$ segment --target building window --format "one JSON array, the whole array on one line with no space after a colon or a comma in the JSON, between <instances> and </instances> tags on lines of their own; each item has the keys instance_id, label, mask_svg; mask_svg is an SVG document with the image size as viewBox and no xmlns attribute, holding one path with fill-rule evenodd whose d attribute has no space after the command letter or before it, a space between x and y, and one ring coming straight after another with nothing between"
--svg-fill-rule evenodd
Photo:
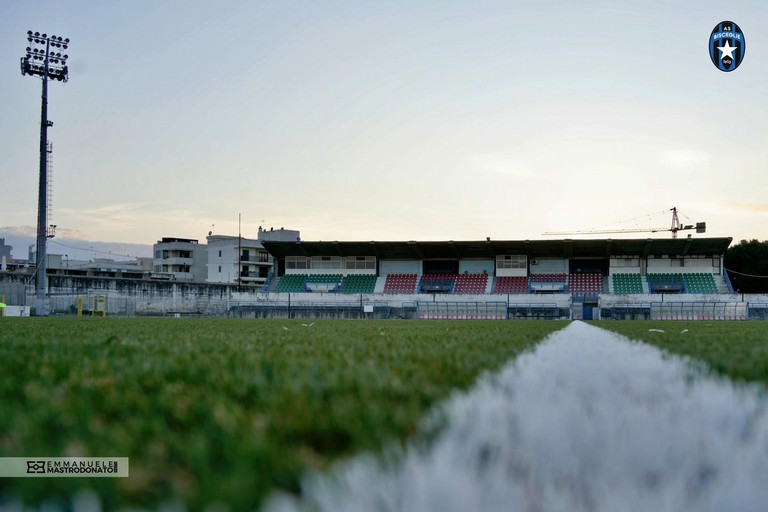
<instances>
[{"instance_id":1,"label":"building window","mask_svg":"<svg viewBox=\"0 0 768 512\"><path fill-rule=\"evenodd\" d=\"M524 255L500 255L496 257L496 265L497 269L525 269L527 265L527 257Z\"/></svg>"},{"instance_id":2,"label":"building window","mask_svg":"<svg viewBox=\"0 0 768 512\"><path fill-rule=\"evenodd\" d=\"M301 256L286 256L285 264L287 269L305 269L309 268L308 262L308 258Z\"/></svg>"},{"instance_id":3,"label":"building window","mask_svg":"<svg viewBox=\"0 0 768 512\"><path fill-rule=\"evenodd\" d=\"M321 269L325 270L332 269L339 269L339 270L343 268L343 261L341 257L335 256L321 256L317 257L312 257L311 262L311 269L316 270Z\"/></svg>"},{"instance_id":4,"label":"building window","mask_svg":"<svg viewBox=\"0 0 768 512\"><path fill-rule=\"evenodd\" d=\"M222 251L220 249L218 252L218 256L220 259L222 255Z\"/></svg>"},{"instance_id":5,"label":"building window","mask_svg":"<svg viewBox=\"0 0 768 512\"><path fill-rule=\"evenodd\" d=\"M218 268L218 272L221 273L221 265L219 265Z\"/></svg>"},{"instance_id":6,"label":"building window","mask_svg":"<svg viewBox=\"0 0 768 512\"><path fill-rule=\"evenodd\" d=\"M376 266L376 258L373 256L354 256L346 258L346 269L350 270L354 269L358 270L360 269L375 270Z\"/></svg>"}]
</instances>

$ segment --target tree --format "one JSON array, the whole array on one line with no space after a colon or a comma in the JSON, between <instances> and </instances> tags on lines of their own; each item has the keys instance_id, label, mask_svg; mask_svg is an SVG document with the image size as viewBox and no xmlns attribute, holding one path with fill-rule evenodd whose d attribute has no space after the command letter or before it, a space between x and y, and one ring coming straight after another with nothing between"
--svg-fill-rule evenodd
<instances>
[{"instance_id":1,"label":"tree","mask_svg":"<svg viewBox=\"0 0 768 512\"><path fill-rule=\"evenodd\" d=\"M742 240L739 244L729 247L725 255L725 267L728 271L734 290L743 293L768 293L768 241L760 242L755 239L748 241Z\"/></svg>"}]
</instances>

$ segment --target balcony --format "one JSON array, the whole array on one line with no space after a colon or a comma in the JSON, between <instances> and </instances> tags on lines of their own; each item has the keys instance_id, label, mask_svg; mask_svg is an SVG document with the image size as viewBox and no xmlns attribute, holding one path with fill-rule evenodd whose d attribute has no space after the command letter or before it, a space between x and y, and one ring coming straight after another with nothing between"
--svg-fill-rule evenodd
<instances>
[{"instance_id":1,"label":"balcony","mask_svg":"<svg viewBox=\"0 0 768 512\"><path fill-rule=\"evenodd\" d=\"M163 265L176 265L193 266L193 258L172 257L168 257L160 260L155 260L155 262L158 262Z\"/></svg>"},{"instance_id":2,"label":"balcony","mask_svg":"<svg viewBox=\"0 0 768 512\"><path fill-rule=\"evenodd\" d=\"M244 281L263 281L267 279L268 274L261 274L258 272L250 271L242 271L240 274L240 278Z\"/></svg>"},{"instance_id":3,"label":"balcony","mask_svg":"<svg viewBox=\"0 0 768 512\"><path fill-rule=\"evenodd\" d=\"M176 250L186 251L190 252L194 248L198 246L198 244L193 244L186 242L182 242L176 241L174 242L162 242L155 244L155 250L161 250L165 251Z\"/></svg>"},{"instance_id":4,"label":"balcony","mask_svg":"<svg viewBox=\"0 0 768 512\"><path fill-rule=\"evenodd\" d=\"M272 265L272 259L267 255L266 257L257 255L250 254L247 256L241 254L239 261L245 263L257 264L264 265Z\"/></svg>"}]
</instances>

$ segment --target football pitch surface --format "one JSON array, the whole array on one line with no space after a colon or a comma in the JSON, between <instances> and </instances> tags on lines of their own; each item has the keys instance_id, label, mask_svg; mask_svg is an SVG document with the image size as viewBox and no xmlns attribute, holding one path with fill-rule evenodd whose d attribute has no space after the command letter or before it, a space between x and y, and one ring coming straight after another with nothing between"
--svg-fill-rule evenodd
<instances>
[{"instance_id":1,"label":"football pitch surface","mask_svg":"<svg viewBox=\"0 0 768 512\"><path fill-rule=\"evenodd\" d=\"M170 502L182 503L189 511L220 503L232 510L256 510L273 491L300 492L322 504L323 491L343 500L344 488L325 485L323 476L303 479L302 474L371 474L396 501L398 476L379 476L380 462L359 464L360 453L389 453L409 469L409 453L440 446L452 432L500 419L469 406L482 403L472 395L507 374L522 374L522 364L558 345L550 338L536 349L536 344L569 322L531 321L328 321L169 319L4 319L0 324L0 456L54 456L129 457L131 477L126 479L0 479L0 501L65 504L79 488L93 488L104 510L126 507L156 508ZM640 322L599 322L595 324L707 362L717 373L751 381L768 382L768 328L759 322ZM514 409L503 398L528 396L534 411L572 411L571 418L590 417L571 403L532 394L546 382L557 384L566 374L585 384L598 367L581 364L582 372L565 371L579 354L588 354L589 338L608 334L578 321L555 336L574 331L587 342L564 344L571 354L557 365L539 366L537 386L521 387L496 399L496 414L508 419ZM735 387L720 378L718 386L736 391L737 398L718 401L747 403L755 419L766 405L751 386ZM675 370L661 370L684 376L683 383L651 379L663 397L691 380L691 366L678 358L667 356ZM492 468L494 461L504 461L504 447L479 450L486 455L472 462ZM549 458L569 466L572 456L552 435ZM606 361L614 376L631 375L619 365L639 355L631 351ZM541 432L555 432L567 418L543 417L538 424ZM708 410L711 390L676 418ZM599 488L583 487L577 498L588 504L602 495ZM651 484L661 478L647 458L650 469L643 475ZM526 482L520 474L492 471L509 481ZM764 420L754 421L754 436L767 435ZM585 421L574 429L586 431L603 422ZM717 481L717 467L708 473L711 463L699 474ZM446 464L438 464L429 472L439 477ZM651 351L662 361L657 350L637 343L629 345ZM269 506L294 508L288 500ZM459 422L446 411L460 409ZM451 393L473 387L467 395ZM593 399L591 408L605 413ZM672 447L686 444L665 439ZM718 494L726 502L734 496ZM461 456L451 465L461 466Z\"/></svg>"}]
</instances>

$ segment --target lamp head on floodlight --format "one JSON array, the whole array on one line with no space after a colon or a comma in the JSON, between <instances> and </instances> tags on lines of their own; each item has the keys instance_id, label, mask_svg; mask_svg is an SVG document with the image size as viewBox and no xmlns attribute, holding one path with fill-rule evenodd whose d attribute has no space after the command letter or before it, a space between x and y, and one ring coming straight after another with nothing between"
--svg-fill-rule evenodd
<instances>
[{"instance_id":1,"label":"lamp head on floodlight","mask_svg":"<svg viewBox=\"0 0 768 512\"><path fill-rule=\"evenodd\" d=\"M45 33L41 34L38 32L27 31L27 39L31 44L26 50L26 56L21 58L21 69L22 75L36 75L46 79L56 80L64 82L68 81L68 67L65 65L69 55L56 51L52 51L52 48L57 48L68 49L69 38L63 38L59 36L51 35L49 38Z\"/></svg>"}]
</instances>

